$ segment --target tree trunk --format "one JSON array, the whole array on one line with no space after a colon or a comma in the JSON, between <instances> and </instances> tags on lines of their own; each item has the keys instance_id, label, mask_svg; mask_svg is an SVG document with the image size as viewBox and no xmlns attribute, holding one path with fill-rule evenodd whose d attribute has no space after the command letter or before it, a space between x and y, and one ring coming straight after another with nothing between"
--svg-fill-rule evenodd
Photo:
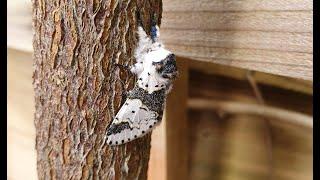
<instances>
[{"instance_id":1,"label":"tree trunk","mask_svg":"<svg viewBox=\"0 0 320 180\"><path fill-rule=\"evenodd\" d=\"M136 12L140 11L144 28L149 32L152 15L156 13L160 24L162 9L162 0L124 0L120 1L114 0L79 0L75 1L59 0L33 0L33 19L34 37L33 41L34 53L34 84L36 108L35 115L37 162L38 179L146 179L150 149L150 134L142 138L118 147L110 147L105 142L106 128L121 106L122 94L121 81L125 82L127 89L133 88L135 78L129 78L126 73L114 67L115 63L128 65L135 62L133 55L137 40L137 19Z\"/></svg>"}]
</instances>

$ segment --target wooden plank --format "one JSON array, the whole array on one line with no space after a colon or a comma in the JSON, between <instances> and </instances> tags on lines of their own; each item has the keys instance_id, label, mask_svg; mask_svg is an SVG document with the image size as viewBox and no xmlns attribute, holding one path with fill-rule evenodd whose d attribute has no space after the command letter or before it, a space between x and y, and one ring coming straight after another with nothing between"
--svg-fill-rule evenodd
<instances>
[{"instance_id":1,"label":"wooden plank","mask_svg":"<svg viewBox=\"0 0 320 180\"><path fill-rule=\"evenodd\" d=\"M272 50L277 51L302 52L309 53L313 53L313 34L311 33L276 32L256 31L229 31L207 30L200 30L172 29L162 28L161 31L162 39L166 45L183 46L199 46L221 48L248 49Z\"/></svg>"},{"instance_id":2,"label":"wooden plank","mask_svg":"<svg viewBox=\"0 0 320 180\"><path fill-rule=\"evenodd\" d=\"M179 72L179 76L174 84L173 91L169 95L167 100L165 113L166 125L166 135L167 159L166 157L167 165L167 180L186 179L188 178L188 139L187 110L188 84L188 67L187 62L177 58L177 63Z\"/></svg>"},{"instance_id":3,"label":"wooden plank","mask_svg":"<svg viewBox=\"0 0 320 180\"><path fill-rule=\"evenodd\" d=\"M252 12L194 12L187 11L183 12L163 12L163 16L162 27L165 28L172 29L213 30L228 31L232 30L245 31L265 31L288 32L301 32L310 33L312 32L313 18L312 11L284 11L268 12L264 11Z\"/></svg>"},{"instance_id":4,"label":"wooden plank","mask_svg":"<svg viewBox=\"0 0 320 180\"><path fill-rule=\"evenodd\" d=\"M167 45L168 48L173 51L178 55L182 57L189 58L196 60L203 61L220 64L237 67L258 71L274 74L291 77L303 79L311 81L313 77L313 55L309 53L290 52L272 51L267 50L245 49L219 48L207 47L193 46L171 45Z\"/></svg>"},{"instance_id":5,"label":"wooden plank","mask_svg":"<svg viewBox=\"0 0 320 180\"><path fill-rule=\"evenodd\" d=\"M257 99L253 92L253 90L248 81L249 80L240 80L234 79L230 77L217 75L207 74L198 71L190 70L189 83L189 96L192 98L201 98L209 100L212 99L224 101L239 101L243 103L257 104ZM288 110L298 112L312 116L313 112L312 105L312 96L307 94L295 91L287 90L282 88L278 88L270 85L258 84L258 86L264 99L266 105L279 108ZM227 67L224 71L228 71Z\"/></svg>"},{"instance_id":6,"label":"wooden plank","mask_svg":"<svg viewBox=\"0 0 320 180\"><path fill-rule=\"evenodd\" d=\"M279 11L288 10L286 11L293 10L312 10L313 6L312 1L308 0L250 0L222 0L224 1L218 0L196 0L198 1L192 0L163 0L163 7L164 11L213 11L217 12L226 11Z\"/></svg>"},{"instance_id":7,"label":"wooden plank","mask_svg":"<svg viewBox=\"0 0 320 180\"><path fill-rule=\"evenodd\" d=\"M222 1L216 0L209 1L205 0L164 0L164 6L163 19L161 29L162 38L167 46L178 55L186 58L231 66L264 72L312 81L313 67L312 61L313 57L313 8L312 1L304 0L282 0L278 1L274 0L241 0L239 1L227 0Z\"/></svg>"},{"instance_id":8,"label":"wooden plank","mask_svg":"<svg viewBox=\"0 0 320 180\"><path fill-rule=\"evenodd\" d=\"M303 80L276 75L261 72L253 71L252 76L258 84L259 83L269 85L282 88L284 89L291 90L308 94L308 95L312 95L313 93L313 84L311 81ZM212 64L214 63L195 61L196 60L188 59L189 63L190 69L198 71L205 73L209 75L220 75L228 77L231 77L240 80L247 80L247 74L249 70L217 64Z\"/></svg>"},{"instance_id":9,"label":"wooden plank","mask_svg":"<svg viewBox=\"0 0 320 180\"><path fill-rule=\"evenodd\" d=\"M213 110L218 111L223 111L224 113L239 114L248 114L255 115L263 117L270 117L276 120L286 121L285 122L299 125L307 127L313 129L313 118L305 114L300 113L296 112L264 105L259 105L255 104L245 103L234 101L228 101L210 100L198 98L188 99L188 107L191 109Z\"/></svg>"},{"instance_id":10,"label":"wooden plank","mask_svg":"<svg viewBox=\"0 0 320 180\"><path fill-rule=\"evenodd\" d=\"M166 155L166 133L165 135L166 120L167 119L163 118L163 122L154 130L153 130L151 138L151 148L149 164L148 171L148 179L153 180L165 180L167 177L167 171L166 164L167 166Z\"/></svg>"}]
</instances>

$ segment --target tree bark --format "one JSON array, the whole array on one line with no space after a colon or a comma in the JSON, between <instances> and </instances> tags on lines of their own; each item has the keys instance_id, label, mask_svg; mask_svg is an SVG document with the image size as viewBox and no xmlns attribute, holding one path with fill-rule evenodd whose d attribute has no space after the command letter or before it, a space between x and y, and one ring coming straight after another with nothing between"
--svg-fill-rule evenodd
<instances>
[{"instance_id":1,"label":"tree bark","mask_svg":"<svg viewBox=\"0 0 320 180\"><path fill-rule=\"evenodd\" d=\"M105 142L106 128L121 106L122 94L121 81L125 82L127 89L132 89L135 79L130 77L125 73L114 67L115 63L127 65L135 62L133 55L137 40L137 11L141 11L141 18L145 29L149 32L152 15L156 13L160 24L162 9L162 0L124 0L120 1L114 0L79 0L75 1L65 0L33 0L33 23L34 37L33 41L34 53L34 72L35 112L37 163L38 179L146 179L150 149L150 134L142 138L118 147L110 147Z\"/></svg>"}]
</instances>

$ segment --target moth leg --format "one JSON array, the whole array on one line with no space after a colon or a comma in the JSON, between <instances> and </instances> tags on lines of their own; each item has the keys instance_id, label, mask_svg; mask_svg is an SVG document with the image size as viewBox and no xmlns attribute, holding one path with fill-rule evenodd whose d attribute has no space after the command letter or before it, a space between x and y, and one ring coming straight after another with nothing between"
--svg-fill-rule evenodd
<instances>
[{"instance_id":1,"label":"moth leg","mask_svg":"<svg viewBox=\"0 0 320 180\"><path fill-rule=\"evenodd\" d=\"M114 66L126 71L127 72L132 73L130 69L131 69L131 67L127 65L124 65L115 63Z\"/></svg>"},{"instance_id":2,"label":"moth leg","mask_svg":"<svg viewBox=\"0 0 320 180\"><path fill-rule=\"evenodd\" d=\"M135 63L135 64L128 66L127 65L115 64L114 65L124 70L129 73L129 76L139 75L143 70L143 66L142 63Z\"/></svg>"},{"instance_id":3,"label":"moth leg","mask_svg":"<svg viewBox=\"0 0 320 180\"><path fill-rule=\"evenodd\" d=\"M120 78L119 79L119 80L121 84L122 93L121 96L122 97L121 101L121 105L124 104L125 101L127 96L127 90L125 86L126 86L124 81ZM129 66L125 65L118 64L114 64L114 67L117 67L128 72L129 76L132 76L133 75L131 71L130 70Z\"/></svg>"},{"instance_id":4,"label":"moth leg","mask_svg":"<svg viewBox=\"0 0 320 180\"><path fill-rule=\"evenodd\" d=\"M127 88L126 90L125 85L124 80L123 82L120 78L120 80L122 91L121 97L122 97L121 101L121 105L123 105L125 102L127 98Z\"/></svg>"}]
</instances>

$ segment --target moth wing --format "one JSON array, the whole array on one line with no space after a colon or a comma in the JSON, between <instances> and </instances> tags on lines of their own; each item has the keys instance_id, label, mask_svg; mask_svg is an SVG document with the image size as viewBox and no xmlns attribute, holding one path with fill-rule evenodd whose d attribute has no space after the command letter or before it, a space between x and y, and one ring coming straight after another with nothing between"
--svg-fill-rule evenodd
<instances>
[{"instance_id":1,"label":"moth wing","mask_svg":"<svg viewBox=\"0 0 320 180\"><path fill-rule=\"evenodd\" d=\"M165 79L161 77L155 72L143 72L139 77L138 86L143 89L151 93L155 91L157 91L161 89L165 88L166 82L166 80Z\"/></svg>"},{"instance_id":2,"label":"moth wing","mask_svg":"<svg viewBox=\"0 0 320 180\"><path fill-rule=\"evenodd\" d=\"M152 130L158 122L158 117L159 115L155 112L150 110L138 99L127 99L126 101L117 114L107 131L107 144L112 145L120 145L138 138L141 137Z\"/></svg>"}]
</instances>

